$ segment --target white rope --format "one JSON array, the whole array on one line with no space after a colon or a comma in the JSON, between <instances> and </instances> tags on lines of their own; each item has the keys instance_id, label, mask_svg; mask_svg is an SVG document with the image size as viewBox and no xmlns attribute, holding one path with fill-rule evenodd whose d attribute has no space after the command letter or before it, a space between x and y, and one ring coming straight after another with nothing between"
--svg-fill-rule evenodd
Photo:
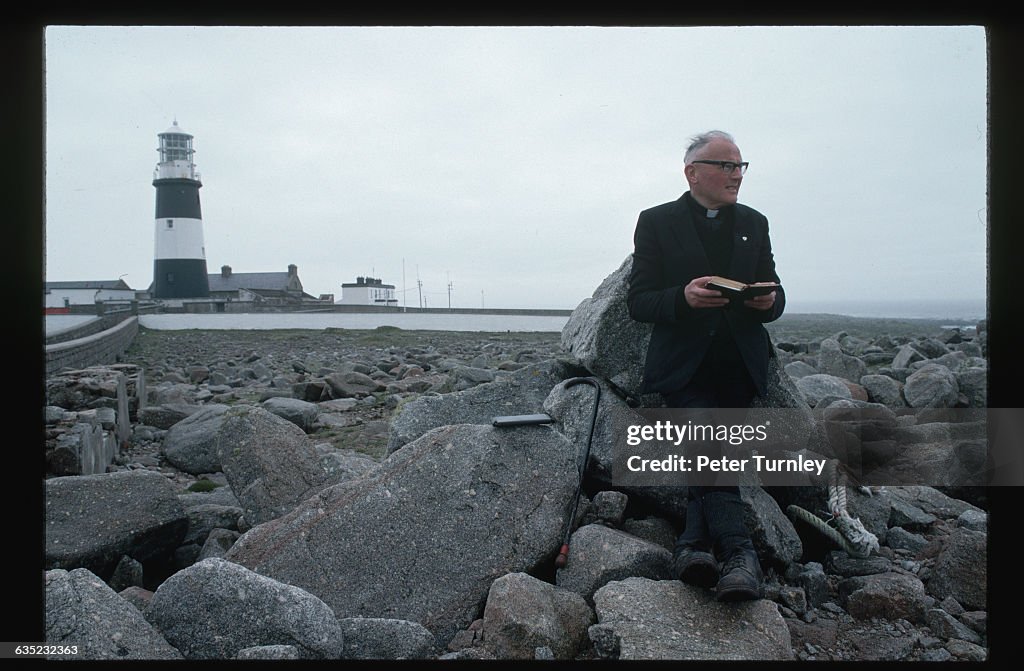
<instances>
[{"instance_id":1,"label":"white rope","mask_svg":"<svg viewBox=\"0 0 1024 671\"><path fill-rule=\"evenodd\" d=\"M828 487L828 510L836 524L835 530L818 517L795 505L788 506L787 511L791 517L796 517L809 523L854 557L865 558L880 548L877 537L865 528L859 519L852 517L847 510L847 497L845 479L835 466L835 462L830 461L828 477L830 481Z\"/></svg>"}]
</instances>

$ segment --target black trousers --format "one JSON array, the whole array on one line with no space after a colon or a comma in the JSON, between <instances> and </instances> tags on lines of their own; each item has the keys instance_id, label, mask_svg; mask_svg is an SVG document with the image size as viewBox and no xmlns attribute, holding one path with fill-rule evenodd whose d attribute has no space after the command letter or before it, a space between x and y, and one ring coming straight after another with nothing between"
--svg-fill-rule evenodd
<instances>
[{"instance_id":1,"label":"black trousers","mask_svg":"<svg viewBox=\"0 0 1024 671\"><path fill-rule=\"evenodd\" d=\"M688 497L686 526L676 543L677 551L683 547L690 547L727 556L736 548L753 549L743 518L743 506L737 486L714 484L715 473L696 473L688 487ZM695 409L702 408L748 408L758 391L732 341L716 341L691 380L684 389L663 396L667 407ZM715 440L688 445L688 456L692 459L701 454L714 458L722 455L722 446Z\"/></svg>"}]
</instances>

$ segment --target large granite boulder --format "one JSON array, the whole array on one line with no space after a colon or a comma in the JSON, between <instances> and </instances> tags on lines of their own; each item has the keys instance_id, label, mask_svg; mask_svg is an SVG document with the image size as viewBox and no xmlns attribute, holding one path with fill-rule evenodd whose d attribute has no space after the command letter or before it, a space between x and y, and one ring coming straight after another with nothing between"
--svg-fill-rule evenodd
<instances>
[{"instance_id":1,"label":"large granite boulder","mask_svg":"<svg viewBox=\"0 0 1024 671\"><path fill-rule=\"evenodd\" d=\"M826 338L820 344L818 369L822 373L835 376L853 382L858 382L867 372L867 365L857 357L844 353L842 347L838 341L832 338Z\"/></svg>"},{"instance_id":2,"label":"large granite boulder","mask_svg":"<svg viewBox=\"0 0 1024 671\"><path fill-rule=\"evenodd\" d=\"M302 588L324 600L339 617L373 617L421 622L444 644L478 617L492 581L505 573L533 570L555 558L576 486L576 447L547 425L508 428L474 425L451 425L432 430L391 455L366 477L326 488L283 517L253 528L237 541L226 557L263 574Z\"/></svg>"},{"instance_id":3,"label":"large granite boulder","mask_svg":"<svg viewBox=\"0 0 1024 671\"><path fill-rule=\"evenodd\" d=\"M341 629L331 609L319 599L299 588L279 582L222 559L210 558L177 572L160 585L152 597L146 614L148 619L188 659L230 659L241 650L255 646L278 645L294 645L302 658L336 659L340 656L343 642Z\"/></svg>"},{"instance_id":4,"label":"large granite boulder","mask_svg":"<svg viewBox=\"0 0 1024 671\"><path fill-rule=\"evenodd\" d=\"M576 358L585 368L632 396L639 398L644 363L653 325L635 321L629 315L626 301L628 281L632 266L631 253L619 267L600 284L591 297L583 300L572 313L561 333L562 347Z\"/></svg>"},{"instance_id":5,"label":"large granite boulder","mask_svg":"<svg viewBox=\"0 0 1024 671\"><path fill-rule=\"evenodd\" d=\"M275 397L265 400L262 404L262 408L291 422L300 428L306 433L311 433L320 411L319 406L315 403L296 398L280 397Z\"/></svg>"},{"instance_id":6,"label":"large granite boulder","mask_svg":"<svg viewBox=\"0 0 1024 671\"><path fill-rule=\"evenodd\" d=\"M483 617L483 629L484 645L500 659L534 659L536 647L549 647L556 659L572 659L586 639L588 627L594 623L594 614L580 595L554 586L524 573L519 572L506 575L494 581L489 591Z\"/></svg>"},{"instance_id":7,"label":"large granite boulder","mask_svg":"<svg viewBox=\"0 0 1024 671\"><path fill-rule=\"evenodd\" d=\"M619 660L793 660L789 629L773 602L762 599L737 603L721 603L716 601L713 592L674 580L653 580L636 577L609 583L597 591L594 598L598 622L611 628L619 640Z\"/></svg>"},{"instance_id":8,"label":"large granite boulder","mask_svg":"<svg viewBox=\"0 0 1024 671\"><path fill-rule=\"evenodd\" d=\"M171 426L166 435L162 446L162 450L168 462L180 470L192 474L213 473L221 470L221 464L217 452L217 433L230 406L219 404L209 404Z\"/></svg>"},{"instance_id":9,"label":"large granite boulder","mask_svg":"<svg viewBox=\"0 0 1024 671\"><path fill-rule=\"evenodd\" d=\"M318 454L304 432L294 424L259 407L249 406L235 406L227 412L216 435L218 454L222 469L250 524L258 524L282 515L329 483L328 477Z\"/></svg>"},{"instance_id":10,"label":"large granite boulder","mask_svg":"<svg viewBox=\"0 0 1024 671\"><path fill-rule=\"evenodd\" d=\"M55 655L50 659L85 660L140 660L182 659L181 655L143 616L139 610L87 569L81 568L70 571L55 569L46 571L44 580L45 602L45 643L56 646L77 646L77 654Z\"/></svg>"},{"instance_id":11,"label":"large granite boulder","mask_svg":"<svg viewBox=\"0 0 1024 671\"><path fill-rule=\"evenodd\" d=\"M929 363L920 368L909 376L904 387L904 395L909 405L915 408L946 408L956 406L959 396L959 389L955 375L946 367L939 364Z\"/></svg>"},{"instance_id":12,"label":"large granite boulder","mask_svg":"<svg viewBox=\"0 0 1024 671\"><path fill-rule=\"evenodd\" d=\"M45 481L45 568L86 568L103 578L109 577L122 556L129 556L141 562L166 559L181 544L188 527L188 517L171 483L161 474L146 469L85 476L54 477Z\"/></svg>"}]
</instances>

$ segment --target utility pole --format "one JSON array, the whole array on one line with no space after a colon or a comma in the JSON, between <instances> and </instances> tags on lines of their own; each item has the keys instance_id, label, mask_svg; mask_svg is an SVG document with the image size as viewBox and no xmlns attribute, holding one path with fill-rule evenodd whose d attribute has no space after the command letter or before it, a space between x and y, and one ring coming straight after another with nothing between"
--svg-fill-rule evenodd
<instances>
[{"instance_id":1,"label":"utility pole","mask_svg":"<svg viewBox=\"0 0 1024 671\"><path fill-rule=\"evenodd\" d=\"M417 283L419 291L419 306L421 310L424 306L423 304L422 287L422 282L419 276L418 263L417 266Z\"/></svg>"},{"instance_id":2,"label":"utility pole","mask_svg":"<svg viewBox=\"0 0 1024 671\"><path fill-rule=\"evenodd\" d=\"M453 284L450 279L450 272L448 278L448 286L447 284L448 292L448 308L450 311L452 307L451 302L451 295L453 288Z\"/></svg>"},{"instance_id":3,"label":"utility pole","mask_svg":"<svg viewBox=\"0 0 1024 671\"><path fill-rule=\"evenodd\" d=\"M481 289L481 308L484 308L484 291L485 290Z\"/></svg>"},{"instance_id":4,"label":"utility pole","mask_svg":"<svg viewBox=\"0 0 1024 671\"><path fill-rule=\"evenodd\" d=\"M403 298L403 312L407 312L406 282L405 261L404 256L402 260L403 278L403 288L402 292Z\"/></svg>"}]
</instances>

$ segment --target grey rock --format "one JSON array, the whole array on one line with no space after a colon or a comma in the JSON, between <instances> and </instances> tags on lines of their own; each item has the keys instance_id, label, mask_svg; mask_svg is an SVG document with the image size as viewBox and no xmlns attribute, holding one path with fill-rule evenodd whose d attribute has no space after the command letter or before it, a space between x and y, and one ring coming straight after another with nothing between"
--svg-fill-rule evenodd
<instances>
[{"instance_id":1,"label":"grey rock","mask_svg":"<svg viewBox=\"0 0 1024 671\"><path fill-rule=\"evenodd\" d=\"M162 450L168 462L180 470L193 474L210 473L221 470L221 463L217 454L217 433L230 406L219 404L210 404L170 427L165 437Z\"/></svg>"},{"instance_id":2,"label":"grey rock","mask_svg":"<svg viewBox=\"0 0 1024 671\"><path fill-rule=\"evenodd\" d=\"M914 346L907 344L900 347L892 363L892 367L904 369L909 367L912 363L926 359Z\"/></svg>"},{"instance_id":3,"label":"grey rock","mask_svg":"<svg viewBox=\"0 0 1024 671\"><path fill-rule=\"evenodd\" d=\"M933 408L952 407L956 405L959 393L959 388L955 377L949 369L941 365L929 363L910 375L907 379L904 389L904 395L909 406L916 408Z\"/></svg>"},{"instance_id":4,"label":"grey rock","mask_svg":"<svg viewBox=\"0 0 1024 671\"><path fill-rule=\"evenodd\" d=\"M255 573L237 564L217 558L210 558L176 573L161 584L154 594L146 618L188 659L229 659L245 648L270 645L294 645L302 658L334 659L340 657L343 641L341 629L331 609L319 599L301 589Z\"/></svg>"},{"instance_id":5,"label":"grey rock","mask_svg":"<svg viewBox=\"0 0 1024 671\"><path fill-rule=\"evenodd\" d=\"M872 622L859 625L855 624L844 631L843 638L844 647L850 650L849 660L872 662L881 661L896 662L909 661L914 651L915 641L913 636L909 636L895 627L878 626Z\"/></svg>"},{"instance_id":6,"label":"grey rock","mask_svg":"<svg viewBox=\"0 0 1024 671\"><path fill-rule=\"evenodd\" d=\"M618 659L621 651L621 640L613 626L606 624L594 624L588 628L588 635L594 648L595 652L600 659Z\"/></svg>"},{"instance_id":7,"label":"grey rock","mask_svg":"<svg viewBox=\"0 0 1024 671\"><path fill-rule=\"evenodd\" d=\"M329 374L325 379L333 398L361 398L386 389L385 385L365 374L354 371Z\"/></svg>"},{"instance_id":8,"label":"grey rock","mask_svg":"<svg viewBox=\"0 0 1024 671\"><path fill-rule=\"evenodd\" d=\"M365 476L379 465L378 461L367 455L348 450L339 450L330 445L316 445L315 448L319 455L320 461L330 483L335 484L345 481Z\"/></svg>"},{"instance_id":9,"label":"grey rock","mask_svg":"<svg viewBox=\"0 0 1024 671\"><path fill-rule=\"evenodd\" d=\"M852 394L849 387L845 384L841 378L832 375L819 373L799 378L795 383L797 388L811 407L815 406L823 399L829 396L852 399Z\"/></svg>"},{"instance_id":10,"label":"grey rock","mask_svg":"<svg viewBox=\"0 0 1024 671\"><path fill-rule=\"evenodd\" d=\"M153 593L150 591L138 586L130 586L118 592L118 595L136 608L143 614L147 609Z\"/></svg>"},{"instance_id":11,"label":"grey rock","mask_svg":"<svg viewBox=\"0 0 1024 671\"><path fill-rule=\"evenodd\" d=\"M987 533L988 514L978 510L966 510L957 517L956 523L958 527L963 527L975 531Z\"/></svg>"},{"instance_id":12,"label":"grey rock","mask_svg":"<svg viewBox=\"0 0 1024 671\"><path fill-rule=\"evenodd\" d=\"M918 338L913 345L926 357L930 359L938 358L950 352L949 348L939 340L935 338L926 337L924 338Z\"/></svg>"},{"instance_id":13,"label":"grey rock","mask_svg":"<svg viewBox=\"0 0 1024 671\"><path fill-rule=\"evenodd\" d=\"M620 660L793 660L790 633L775 604L764 599L737 603L718 603L712 592L673 580L654 581L646 578L634 577L606 584L594 596L597 617L600 624L609 626L620 641Z\"/></svg>"},{"instance_id":14,"label":"grey rock","mask_svg":"<svg viewBox=\"0 0 1024 671\"><path fill-rule=\"evenodd\" d=\"M803 361L794 361L785 365L784 369L787 375L794 379L798 379L810 375L819 374L821 371L807 363Z\"/></svg>"},{"instance_id":15,"label":"grey rock","mask_svg":"<svg viewBox=\"0 0 1024 671\"><path fill-rule=\"evenodd\" d=\"M961 660L973 662L984 662L987 658L987 652L986 648L971 642L958 639L952 639L946 644L945 649L949 651L951 655Z\"/></svg>"},{"instance_id":16,"label":"grey rock","mask_svg":"<svg viewBox=\"0 0 1024 671\"><path fill-rule=\"evenodd\" d=\"M123 556L115 568L111 577L107 582L111 589L119 593L129 587L143 587L143 566L136 560L128 556Z\"/></svg>"},{"instance_id":17,"label":"grey rock","mask_svg":"<svg viewBox=\"0 0 1024 671\"><path fill-rule=\"evenodd\" d=\"M826 565L830 572L845 577L867 576L888 573L892 568L892 562L884 557L875 555L865 558L853 558L844 551L831 551L826 558Z\"/></svg>"},{"instance_id":18,"label":"grey rock","mask_svg":"<svg viewBox=\"0 0 1024 671\"><path fill-rule=\"evenodd\" d=\"M957 620L954 616L939 608L928 609L925 615L925 623L935 635L945 640L954 639L959 639L974 643L982 643L982 638L977 633Z\"/></svg>"},{"instance_id":19,"label":"grey rock","mask_svg":"<svg viewBox=\"0 0 1024 671\"><path fill-rule=\"evenodd\" d=\"M481 384L492 382L496 379L495 371L489 369L470 366L458 366L450 373L454 379L454 391L463 391Z\"/></svg>"},{"instance_id":20,"label":"grey rock","mask_svg":"<svg viewBox=\"0 0 1024 671\"><path fill-rule=\"evenodd\" d=\"M230 507L240 507L239 501L227 484L226 478L223 479L224 484L206 492L189 492L178 495L179 500L186 509L196 506L209 504ZM215 482L219 483L224 474L218 473Z\"/></svg>"},{"instance_id":21,"label":"grey rock","mask_svg":"<svg viewBox=\"0 0 1024 671\"><path fill-rule=\"evenodd\" d=\"M555 360L529 365L493 382L479 385L468 390L436 396L422 396L401 405L390 419L387 451L389 455L404 445L418 438L428 431L437 427L463 423L489 425L496 416L538 413L551 389L561 381L585 371L566 362Z\"/></svg>"},{"instance_id":22,"label":"grey rock","mask_svg":"<svg viewBox=\"0 0 1024 671\"><path fill-rule=\"evenodd\" d=\"M138 423L161 429L170 429L173 425L202 410L206 406L182 403L167 403L169 404L145 406L138 413Z\"/></svg>"},{"instance_id":23,"label":"grey rock","mask_svg":"<svg viewBox=\"0 0 1024 671\"><path fill-rule=\"evenodd\" d=\"M566 514L576 490L576 447L547 425L506 429L474 425L455 425L435 429L389 456L371 476L334 485L303 503L285 517L249 530L232 548L227 557L273 578L307 589L328 603L340 617L380 617L418 621L444 642L475 619L494 578L509 572L529 571L550 560L561 539Z\"/></svg>"},{"instance_id":24,"label":"grey rock","mask_svg":"<svg viewBox=\"0 0 1024 671\"><path fill-rule=\"evenodd\" d=\"M234 659L239 660L297 660L301 658L298 648L293 645L267 645L263 646L255 646L242 649L235 654Z\"/></svg>"},{"instance_id":25,"label":"grey rock","mask_svg":"<svg viewBox=\"0 0 1024 671\"><path fill-rule=\"evenodd\" d=\"M810 607L815 608L819 607L831 598L827 577L821 564L816 562L809 562L799 570L795 577L794 582L804 590L806 599Z\"/></svg>"},{"instance_id":26,"label":"grey rock","mask_svg":"<svg viewBox=\"0 0 1024 671\"><path fill-rule=\"evenodd\" d=\"M923 584L917 577L893 572L847 578L839 584L839 593L845 600L846 610L856 619L864 620L876 617L887 619L903 618L915 622L921 622L930 603Z\"/></svg>"},{"instance_id":27,"label":"grey rock","mask_svg":"<svg viewBox=\"0 0 1024 671\"><path fill-rule=\"evenodd\" d=\"M320 411L317 404L294 398L277 397L268 399L262 403L262 407L270 412L291 422L307 433L311 433Z\"/></svg>"},{"instance_id":28,"label":"grey rock","mask_svg":"<svg viewBox=\"0 0 1024 671\"><path fill-rule=\"evenodd\" d=\"M238 519L243 513L242 508L235 506L228 506L216 504L201 504L188 507L186 511L189 521L189 528L182 543L194 543L202 546L206 541L207 537L213 529L218 528L233 530L238 530Z\"/></svg>"},{"instance_id":29,"label":"grey rock","mask_svg":"<svg viewBox=\"0 0 1024 671\"><path fill-rule=\"evenodd\" d=\"M913 363L909 366L911 370L917 370L930 363L944 366L952 371L955 371L962 366L969 357L966 353L958 351L953 351L934 358L927 359L927 360Z\"/></svg>"},{"instance_id":30,"label":"grey rock","mask_svg":"<svg viewBox=\"0 0 1024 671\"><path fill-rule=\"evenodd\" d=\"M893 498L889 521L889 527L901 527L910 531L928 531L937 520L935 516L925 512L919 508L899 498Z\"/></svg>"},{"instance_id":31,"label":"grey rock","mask_svg":"<svg viewBox=\"0 0 1024 671\"><path fill-rule=\"evenodd\" d=\"M961 622L976 632L983 635L987 632L987 612L983 611L971 611L962 613L958 617Z\"/></svg>"},{"instance_id":32,"label":"grey rock","mask_svg":"<svg viewBox=\"0 0 1024 671\"><path fill-rule=\"evenodd\" d=\"M561 333L561 346L594 374L629 394L638 397L642 381L643 367L653 325L636 322L629 315L626 303L629 276L632 266L631 253L617 269L604 279L589 298L584 299L573 311Z\"/></svg>"},{"instance_id":33,"label":"grey rock","mask_svg":"<svg viewBox=\"0 0 1024 671\"><path fill-rule=\"evenodd\" d=\"M596 621L594 615L585 601L579 594L553 586L524 573L518 572L503 576L492 583L488 595L483 617L484 645L500 659L533 659L537 647L548 647L557 659L572 659L585 639L588 627Z\"/></svg>"},{"instance_id":34,"label":"grey rock","mask_svg":"<svg viewBox=\"0 0 1024 671\"><path fill-rule=\"evenodd\" d=\"M405 660L434 658L441 651L433 634L420 623L404 620L377 618L340 618L339 623L344 639L342 659L377 660Z\"/></svg>"},{"instance_id":35,"label":"grey rock","mask_svg":"<svg viewBox=\"0 0 1024 671\"><path fill-rule=\"evenodd\" d=\"M139 561L168 557L183 539L187 529L188 519L173 487L164 476L149 470L135 470L85 476L71 476L46 479L45 487L45 568L86 568L100 576L108 576L122 556L127 555Z\"/></svg>"},{"instance_id":36,"label":"grey rock","mask_svg":"<svg viewBox=\"0 0 1024 671\"><path fill-rule=\"evenodd\" d=\"M66 570L56 569L45 572L45 643L53 645L73 645L78 647L77 654L51 657L51 659L99 660L146 659L182 659L180 655L131 603L122 598L95 575L85 569Z\"/></svg>"},{"instance_id":37,"label":"grey rock","mask_svg":"<svg viewBox=\"0 0 1024 671\"><path fill-rule=\"evenodd\" d=\"M858 358L844 353L839 342L831 338L827 338L822 341L820 350L818 367L821 373L827 374L853 382L858 382L867 372L867 365Z\"/></svg>"},{"instance_id":38,"label":"grey rock","mask_svg":"<svg viewBox=\"0 0 1024 671\"><path fill-rule=\"evenodd\" d=\"M987 534L964 528L957 528L950 534L944 547L936 558L927 585L929 593L940 600L952 596L967 609L983 611L986 607L987 583Z\"/></svg>"},{"instance_id":39,"label":"grey rock","mask_svg":"<svg viewBox=\"0 0 1024 671\"><path fill-rule=\"evenodd\" d=\"M215 528L209 533L196 560L198 562L210 558L223 558L234 543L241 535L238 531L227 529Z\"/></svg>"},{"instance_id":40,"label":"grey rock","mask_svg":"<svg viewBox=\"0 0 1024 671\"><path fill-rule=\"evenodd\" d=\"M893 408L906 407L906 402L902 394L903 385L898 381L886 375L871 374L860 377L860 383L867 391L871 401Z\"/></svg>"},{"instance_id":41,"label":"grey rock","mask_svg":"<svg viewBox=\"0 0 1024 671\"><path fill-rule=\"evenodd\" d=\"M928 540L923 536L910 532L899 526L890 528L886 539L886 543L890 548L907 550L916 555L919 552L928 544Z\"/></svg>"},{"instance_id":42,"label":"grey rock","mask_svg":"<svg viewBox=\"0 0 1024 671\"><path fill-rule=\"evenodd\" d=\"M943 599L940 606L944 611L955 617L958 617L963 614L965 610L962 605L951 596Z\"/></svg>"},{"instance_id":43,"label":"grey rock","mask_svg":"<svg viewBox=\"0 0 1024 671\"><path fill-rule=\"evenodd\" d=\"M662 547L637 538L623 532L593 523L578 529L571 535L566 566L556 570L556 585L580 594L590 601L597 590L608 582L636 576L661 580L672 578L672 553Z\"/></svg>"},{"instance_id":44,"label":"grey rock","mask_svg":"<svg viewBox=\"0 0 1024 671\"><path fill-rule=\"evenodd\" d=\"M670 520L659 517L648 517L643 519L629 518L624 521L622 528L625 532L637 537L665 548L671 551L679 534Z\"/></svg>"},{"instance_id":45,"label":"grey rock","mask_svg":"<svg viewBox=\"0 0 1024 671\"><path fill-rule=\"evenodd\" d=\"M237 406L226 412L216 435L217 453L227 480L238 498L247 519L251 524L259 524L284 514L327 484L327 476L314 449L303 431L291 423L261 408L249 406Z\"/></svg>"},{"instance_id":46,"label":"grey rock","mask_svg":"<svg viewBox=\"0 0 1024 671\"><path fill-rule=\"evenodd\" d=\"M628 502L628 497L625 493L609 490L603 490L594 495L581 524L598 523L613 527L618 527L622 524Z\"/></svg>"},{"instance_id":47,"label":"grey rock","mask_svg":"<svg viewBox=\"0 0 1024 671\"><path fill-rule=\"evenodd\" d=\"M798 560L803 552L803 545L793 524L783 512L776 501L762 488L742 486L740 490L741 499L747 504L744 513L746 524L751 533L751 538L761 560L782 568Z\"/></svg>"},{"instance_id":48,"label":"grey rock","mask_svg":"<svg viewBox=\"0 0 1024 671\"><path fill-rule=\"evenodd\" d=\"M976 408L984 408L988 406L987 394L988 384L988 372L986 368L980 367L970 367L953 372L959 393L966 397L969 407Z\"/></svg>"},{"instance_id":49,"label":"grey rock","mask_svg":"<svg viewBox=\"0 0 1024 671\"><path fill-rule=\"evenodd\" d=\"M982 512L979 508L965 501L953 498L932 487L926 486L905 486L887 488L888 495L907 502L927 513L943 519L955 519L965 511L970 510Z\"/></svg>"},{"instance_id":50,"label":"grey rock","mask_svg":"<svg viewBox=\"0 0 1024 671\"><path fill-rule=\"evenodd\" d=\"M549 646L540 646L535 649L533 660L555 660L556 658L554 653Z\"/></svg>"}]
</instances>

